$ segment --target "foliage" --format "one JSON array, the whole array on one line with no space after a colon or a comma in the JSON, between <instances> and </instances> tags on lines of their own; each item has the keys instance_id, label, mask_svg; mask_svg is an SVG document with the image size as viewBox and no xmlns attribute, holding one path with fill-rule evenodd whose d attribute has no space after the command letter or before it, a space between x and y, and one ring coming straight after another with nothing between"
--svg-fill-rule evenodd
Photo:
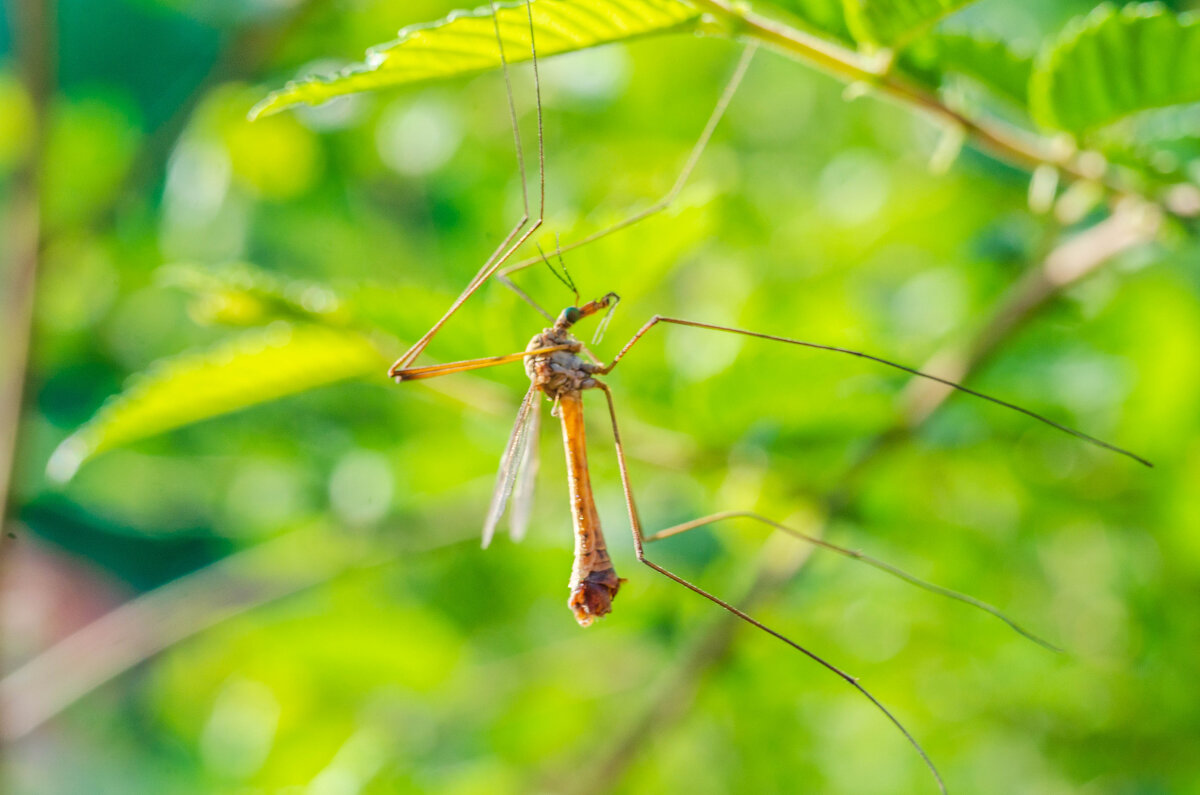
<instances>
[{"instance_id":1,"label":"foliage","mask_svg":"<svg viewBox=\"0 0 1200 795\"><path fill-rule=\"evenodd\" d=\"M208 418L353 377L364 377L377 371L386 363L370 340L359 332L308 324L298 325L279 320L262 329L255 329L225 340L210 350L162 359L150 370L136 378L120 395L105 405L95 417L61 443L47 465L52 478L69 479L87 458L109 449Z\"/></svg>"},{"instance_id":2,"label":"foliage","mask_svg":"<svg viewBox=\"0 0 1200 795\"><path fill-rule=\"evenodd\" d=\"M1058 38L1047 42L1035 65L1000 41L966 34L937 32L922 37L912 45L911 62L923 79L940 82L955 74L964 75L1019 106L1031 106L1031 116L1041 124L1082 132L1140 110L1200 100L1200 82L1192 86L1195 61L1187 55L1200 47L1200 25L1155 4L1132 5L1119 11L1106 4L1068 26ZM151 379L164 392L161 398L144 383L71 438L55 460L56 471L68 477L84 458L114 445L349 376L367 374L362 366L376 362L372 356L338 355L329 338L289 344L267 365L253 343L234 342L209 355L168 364ZM318 104L343 95L473 74L500 66L495 36L503 40L510 64L530 59L530 22L523 2L497 6L498 33L493 29L492 8L453 14L438 22L406 27L393 42L371 49L366 62L330 78L316 77L290 83L252 108L251 119L274 113L299 103ZM531 5L538 51L542 58L640 37L695 30L701 16L681 0L641 0L619 3L546 0ZM866 43L893 42L965 4L960 2L848 2L847 12L852 32ZM305 357L305 345L314 345L332 360L345 359L345 366L302 378L278 371L293 356ZM230 397L193 388L196 379L229 385ZM339 342L365 352L364 342L352 333L343 333ZM248 372L263 379L256 387L243 383ZM223 300L240 300L237 293L226 291Z\"/></svg>"},{"instance_id":3,"label":"foliage","mask_svg":"<svg viewBox=\"0 0 1200 795\"><path fill-rule=\"evenodd\" d=\"M611 786L594 770L684 666L715 611L634 562L603 402L588 402L593 478L623 589L611 617L581 632L564 608L571 539L558 441L542 438L543 466L529 540L478 550L478 532L524 379L519 367L398 386L384 378L387 361L437 319L519 215L521 203L505 90L488 10L456 14L445 0L343 4L104 0L63 9L61 81L46 142L45 225L30 404L24 429L14 556L71 601L62 615L94 615L140 588L227 554L250 554L277 536L320 537L311 554L345 570L279 602L257 605L254 572L209 586L251 605L87 695L5 761L10 792L287 790L447 793L561 791L591 783L608 791L817 792L932 792L926 773L890 727L842 684L767 637L742 631L654 730ZM758 510L996 604L1070 652L1053 657L988 618L821 552L757 614L859 677L915 732L959 792L1189 791L1199 777L1200 701L1188 680L1198 657L1200 549L1194 485L1200 474L1200 252L1192 220L1174 218L1158 245L1138 247L1005 333L969 383L1146 454L1160 465L1151 475L986 403L956 398L910 435L904 379L857 360L680 329L655 329L610 376L643 520L654 529L719 510ZM596 353L606 359L655 312L856 347L910 364L958 355L1048 251L1106 215L1103 187L1064 174L1045 214L1029 209L1027 164L993 159L972 143L940 174L925 167L941 131L906 105L848 98L842 81L762 52L678 200L662 215L565 255L585 298L616 289L623 301ZM852 62L879 65L850 95L893 81L978 121L1046 143L1064 131L1148 198L1193 183L1200 158L1190 60L1195 21L1162 5L1091 9L1065 1L1009 12L998 4L798 0L754 6L783 25L796 18ZM744 7L678 0L535 0L533 10L545 109L547 226L534 238L546 249L584 237L663 196L692 147L750 30ZM764 560L780 566L799 549L735 523L689 534L649 551L681 574L737 601ZM520 350L544 320L495 282L469 301L426 352L440 362ZM11 57L0 58L0 183L7 187L30 144L19 121L33 112ZM532 178L535 123L524 6L509 2L499 13ZM64 631L39 609L5 636L11 667ZM542 266L515 274L518 286L552 311L575 299ZM374 45L367 63L340 71L340 59ZM826 522L831 494L844 509Z\"/></svg>"},{"instance_id":4,"label":"foliage","mask_svg":"<svg viewBox=\"0 0 1200 795\"><path fill-rule=\"evenodd\" d=\"M635 39L642 36L695 31L700 15L680 0L548 0L532 5L532 20L523 2L510 1L496 8L484 7L470 13L457 12L438 22L401 29L395 41L370 49L365 63L330 78L313 78L293 83L269 96L250 112L253 117L270 114L300 102L317 104L348 93L385 88L471 74L498 68L502 62L497 37L503 42L505 59L514 64L531 59L531 28L542 57Z\"/></svg>"},{"instance_id":5,"label":"foliage","mask_svg":"<svg viewBox=\"0 0 1200 795\"><path fill-rule=\"evenodd\" d=\"M931 79L937 84L949 82L948 78L956 74L971 78L998 96L1008 100L1018 108L1027 108L1029 87L1033 65L1032 58L1016 53L1005 41L962 33L941 32L924 37L905 54L920 72L932 71Z\"/></svg>"},{"instance_id":6,"label":"foliage","mask_svg":"<svg viewBox=\"0 0 1200 795\"><path fill-rule=\"evenodd\" d=\"M1044 125L1082 133L1142 110L1200 101L1200 18L1193 14L1178 15L1156 2L1120 8L1106 4L1067 27L1055 43L1042 51L1031 86L1033 114Z\"/></svg>"},{"instance_id":7,"label":"foliage","mask_svg":"<svg viewBox=\"0 0 1200 795\"><path fill-rule=\"evenodd\" d=\"M941 18L968 4L974 0L845 0L846 14L850 29L860 42L883 45L894 45L912 37Z\"/></svg>"},{"instance_id":8,"label":"foliage","mask_svg":"<svg viewBox=\"0 0 1200 795\"><path fill-rule=\"evenodd\" d=\"M952 0L846 0L846 23L851 34L865 47L884 45L912 52L909 62L920 76L936 75L935 84L956 73L971 77L989 90L1025 109L1037 124L1081 134L1145 109L1200 101L1195 41L1200 27L1188 14L1177 14L1158 3L1133 4L1120 9L1106 3L1067 25L1060 35L1046 38L1034 64L991 35L928 29L941 18L970 3ZM300 103L317 104L346 94L469 75L500 66L489 7L467 14L455 13L441 21L405 28L395 41L371 49L365 62L329 77L316 76L288 84L256 106L251 115L260 116ZM703 18L684 0L639 0L634 3L585 2L581 0L547 0L533 5L533 26L542 58L634 38L699 30ZM529 25L521 2L499 8L500 35L510 62L529 59ZM704 27L711 33L743 34L735 19ZM839 37L841 18L822 13L814 17L831 27L823 32Z\"/></svg>"}]
</instances>

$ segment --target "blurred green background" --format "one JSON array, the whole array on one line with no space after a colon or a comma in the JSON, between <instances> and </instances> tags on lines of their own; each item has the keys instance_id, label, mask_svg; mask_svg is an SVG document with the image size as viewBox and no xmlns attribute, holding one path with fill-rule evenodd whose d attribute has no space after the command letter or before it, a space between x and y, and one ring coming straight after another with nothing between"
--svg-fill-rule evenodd
<instances>
[{"instance_id":1,"label":"blurred green background","mask_svg":"<svg viewBox=\"0 0 1200 795\"><path fill-rule=\"evenodd\" d=\"M634 562L603 400L590 395L592 473L617 570L628 579L610 617L583 631L565 610L572 538L560 445L548 416L531 537L478 547L497 462L527 382L519 366L398 387L383 377L388 362L434 322L519 215L521 193L499 74L367 96L246 123L248 108L287 79L352 61L405 25L443 17L457 2L65 0L57 4L57 77L42 154L41 276L4 578L5 790L16 793L310 792L314 793L745 792L899 793L935 791L921 762L886 719L838 679L764 634L729 625L716 608ZM654 529L719 510L752 509L992 603L1067 650L1052 655L988 616L838 557L735 523L696 531L651 549L652 557L758 616L861 679L923 743L955 793L1200 793L1200 436L1200 246L1185 229L1117 257L1009 330L969 383L1148 456L1150 471L984 402L957 396L909 433L905 379L858 360L679 328L653 332L611 376L643 520ZM1068 233L1098 221L1030 211L1027 173L967 147L945 174L928 168L940 131L913 111L870 97L846 100L843 84L774 53L761 52L680 200L662 215L566 257L585 299L614 289L623 299L598 353L606 359L654 312L851 347L917 365L978 335L1005 294ZM595 231L669 189L740 52L729 40L678 35L543 60L548 246ZM166 357L217 348L215 371L300 316L369 335L343 380L101 452L65 484L45 474L53 451L133 375ZM427 349L437 362L519 350L545 322L509 290L488 284ZM31 98L18 78L10 19L0 26L0 186L11 186L30 145ZM1094 4L984 2L953 19L1030 46ZM543 267L517 275L518 284L554 312L574 299ZM348 360L292 360L285 344L273 366L302 381ZM527 145L534 129L529 67L512 70ZM149 594L53 655L37 655L129 599ZM203 400L203 381L179 388L177 405ZM785 8L810 17L821 4L796 1Z\"/></svg>"}]
</instances>

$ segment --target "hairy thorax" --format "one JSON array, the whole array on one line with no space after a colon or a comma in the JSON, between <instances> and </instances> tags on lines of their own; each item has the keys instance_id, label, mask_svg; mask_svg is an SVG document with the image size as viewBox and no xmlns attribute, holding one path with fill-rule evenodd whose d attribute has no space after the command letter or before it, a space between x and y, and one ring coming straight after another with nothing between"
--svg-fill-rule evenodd
<instances>
[{"instance_id":1,"label":"hairy thorax","mask_svg":"<svg viewBox=\"0 0 1200 795\"><path fill-rule=\"evenodd\" d=\"M597 386L592 376L598 370L597 366L586 361L578 355L583 345L566 330L556 326L544 330L532 338L526 349L531 350L568 344L569 349L527 357L525 361L526 372L533 385L545 393L552 400L564 394L575 393Z\"/></svg>"}]
</instances>

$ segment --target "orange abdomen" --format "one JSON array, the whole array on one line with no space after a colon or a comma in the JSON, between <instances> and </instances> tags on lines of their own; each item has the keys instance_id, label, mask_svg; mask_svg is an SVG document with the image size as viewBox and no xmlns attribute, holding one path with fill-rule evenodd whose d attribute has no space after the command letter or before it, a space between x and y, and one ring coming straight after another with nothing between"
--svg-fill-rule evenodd
<instances>
[{"instance_id":1,"label":"orange abdomen","mask_svg":"<svg viewBox=\"0 0 1200 795\"><path fill-rule=\"evenodd\" d=\"M580 626L588 626L596 618L608 613L621 581L617 576L607 551L589 477L581 396L580 392L566 392L559 395L559 409L562 425L575 538L575 558L570 584L571 592L568 604Z\"/></svg>"}]
</instances>

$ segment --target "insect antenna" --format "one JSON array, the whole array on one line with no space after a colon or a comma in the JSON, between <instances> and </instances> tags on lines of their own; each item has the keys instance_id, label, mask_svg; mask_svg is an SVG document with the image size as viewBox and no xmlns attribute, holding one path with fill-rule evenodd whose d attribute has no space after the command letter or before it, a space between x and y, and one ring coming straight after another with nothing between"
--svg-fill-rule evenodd
<instances>
[{"instance_id":1,"label":"insect antenna","mask_svg":"<svg viewBox=\"0 0 1200 795\"><path fill-rule=\"evenodd\" d=\"M542 260L547 266L553 275L573 293L576 306L581 302L580 293L569 272L562 257L558 236L556 233L556 248L559 260L559 269L556 269L551 261L547 256L538 242L536 245Z\"/></svg>"}]
</instances>

